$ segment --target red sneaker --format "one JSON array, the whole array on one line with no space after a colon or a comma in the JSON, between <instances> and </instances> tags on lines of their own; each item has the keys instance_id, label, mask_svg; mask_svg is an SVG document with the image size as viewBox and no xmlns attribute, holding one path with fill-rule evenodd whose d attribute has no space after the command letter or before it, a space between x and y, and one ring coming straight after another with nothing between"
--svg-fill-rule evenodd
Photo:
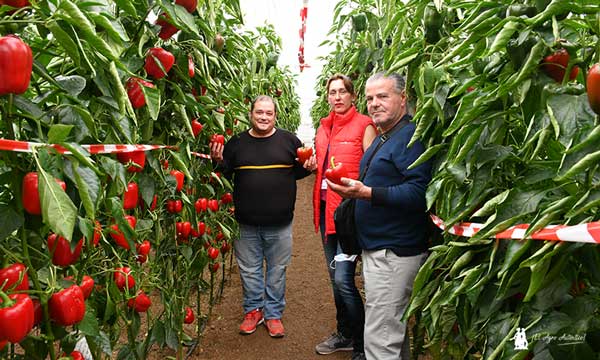
<instances>
[{"instance_id":1,"label":"red sneaker","mask_svg":"<svg viewBox=\"0 0 600 360\"><path fill-rule=\"evenodd\" d=\"M265 326L266 326L270 336L276 338L284 337L285 334L283 325L280 319L267 319L265 322Z\"/></svg>"},{"instance_id":2,"label":"red sneaker","mask_svg":"<svg viewBox=\"0 0 600 360\"><path fill-rule=\"evenodd\" d=\"M256 327L264 322L262 311L259 309L255 309L245 314L244 319L239 329L240 334L251 334L256 331Z\"/></svg>"}]
</instances>

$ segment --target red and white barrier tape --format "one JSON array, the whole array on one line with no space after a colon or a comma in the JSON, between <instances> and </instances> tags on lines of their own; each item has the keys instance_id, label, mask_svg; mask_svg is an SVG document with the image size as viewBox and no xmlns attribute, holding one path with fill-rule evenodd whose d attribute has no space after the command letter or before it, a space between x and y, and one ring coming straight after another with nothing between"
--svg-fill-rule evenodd
<instances>
[{"instance_id":1,"label":"red and white barrier tape","mask_svg":"<svg viewBox=\"0 0 600 360\"><path fill-rule=\"evenodd\" d=\"M161 149L168 149L177 150L177 146L161 145L142 145L138 144L134 145L120 144L92 144L88 145L79 145L91 154L100 154L123 153L137 151L147 151ZM32 152L34 147L51 147L61 154L72 154L69 150L58 144L48 144L33 142L20 141L4 139L0 139L0 150L19 152ZM210 155L192 152L193 155L199 157L207 159L211 159Z\"/></svg>"},{"instance_id":2,"label":"red and white barrier tape","mask_svg":"<svg viewBox=\"0 0 600 360\"><path fill-rule=\"evenodd\" d=\"M600 222L591 222L572 226L562 225L553 225L545 227L535 232L526 238L528 239L561 241L591 243L600 243ZM454 225L446 231L449 233L460 236L471 237L479 231L485 225L478 223L465 222ZM499 239L522 239L530 225L528 224L518 224L507 229L495 235L494 238ZM431 215L432 221L441 229L445 231L446 227L442 219L435 215Z\"/></svg>"}]
</instances>

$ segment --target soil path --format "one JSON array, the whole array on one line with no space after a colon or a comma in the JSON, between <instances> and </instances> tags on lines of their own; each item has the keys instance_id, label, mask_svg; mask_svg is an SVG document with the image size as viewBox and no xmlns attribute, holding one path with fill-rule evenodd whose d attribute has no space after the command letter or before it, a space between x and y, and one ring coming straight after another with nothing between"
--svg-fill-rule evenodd
<instances>
[{"instance_id":1,"label":"soil path","mask_svg":"<svg viewBox=\"0 0 600 360\"><path fill-rule=\"evenodd\" d=\"M299 180L293 227L293 254L291 264L287 272L286 308L283 318L286 334L285 338L271 339L263 325L253 334L246 336L238 335L238 327L243 317L243 311L241 305L241 287L237 265L233 266L231 276L226 285L221 302L213 307L213 312L200 344L190 359L256 360L273 359L312 359L327 360L350 359L351 352L338 352L327 356L317 355L314 350L315 345L327 337L335 327L335 307L326 269L320 235L314 232L312 221L312 204L311 195L314 176Z\"/></svg>"}]
</instances>

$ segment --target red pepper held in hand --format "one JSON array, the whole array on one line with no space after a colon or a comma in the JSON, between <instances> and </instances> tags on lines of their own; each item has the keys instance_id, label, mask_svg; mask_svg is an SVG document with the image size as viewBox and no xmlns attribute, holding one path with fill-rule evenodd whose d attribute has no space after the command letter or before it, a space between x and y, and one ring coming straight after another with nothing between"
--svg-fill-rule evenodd
<instances>
[{"instance_id":1,"label":"red pepper held in hand","mask_svg":"<svg viewBox=\"0 0 600 360\"><path fill-rule=\"evenodd\" d=\"M2 294L0 297L0 340L7 340L12 343L18 343L22 341L33 328L34 318L34 309L32 300L27 294L14 294L8 295Z\"/></svg>"},{"instance_id":2,"label":"red pepper held in hand","mask_svg":"<svg viewBox=\"0 0 600 360\"><path fill-rule=\"evenodd\" d=\"M127 94L130 101L134 109L142 108L146 104L146 100L143 92L141 86L150 87L148 88L153 88L156 86L152 83L136 77L132 77L127 80L126 85Z\"/></svg>"},{"instance_id":3,"label":"red pepper held in hand","mask_svg":"<svg viewBox=\"0 0 600 360\"><path fill-rule=\"evenodd\" d=\"M81 238L78 242L75 248L71 251L71 245L69 241L63 237L56 234L52 234L48 236L47 241L48 249L52 257L52 263L55 265L64 267L76 263L80 255L83 244L84 238Z\"/></svg>"},{"instance_id":4,"label":"red pepper held in hand","mask_svg":"<svg viewBox=\"0 0 600 360\"><path fill-rule=\"evenodd\" d=\"M82 321L85 314L85 301L83 292L78 285L73 285L68 288L62 290L52 295L48 303L50 318L60 325L65 326L73 325Z\"/></svg>"},{"instance_id":5,"label":"red pepper held in hand","mask_svg":"<svg viewBox=\"0 0 600 360\"><path fill-rule=\"evenodd\" d=\"M0 96L8 94L22 94L28 89L32 71L33 60L31 48L15 35L8 35L0 38ZM11 3L7 3L7 5L15 5L15 7L23 7L25 2L18 2L14 1Z\"/></svg>"},{"instance_id":6,"label":"red pepper held in hand","mask_svg":"<svg viewBox=\"0 0 600 360\"><path fill-rule=\"evenodd\" d=\"M335 164L333 155L330 160L331 166L331 167L326 170L325 173L325 177L332 182L340 185L344 185L341 181L342 176L343 177L348 177L348 174L346 169L342 163L339 163Z\"/></svg>"},{"instance_id":7,"label":"red pepper held in hand","mask_svg":"<svg viewBox=\"0 0 600 360\"><path fill-rule=\"evenodd\" d=\"M22 184L22 202L24 210L28 213L32 215L41 215L41 209L39 193L39 181L37 172L29 172L23 177ZM55 179L57 183L61 186L63 190L66 190L66 183L60 180Z\"/></svg>"},{"instance_id":8,"label":"red pepper held in hand","mask_svg":"<svg viewBox=\"0 0 600 360\"><path fill-rule=\"evenodd\" d=\"M25 265L21 263L15 263L4 268L0 269L0 291L5 291L9 290L14 291L23 291L29 289L28 277ZM19 283L19 277L20 279L22 275L22 279Z\"/></svg>"},{"instance_id":9,"label":"red pepper held in hand","mask_svg":"<svg viewBox=\"0 0 600 360\"><path fill-rule=\"evenodd\" d=\"M213 134L210 139L210 143L218 143L222 145L224 145L225 139L223 135L219 134Z\"/></svg>"},{"instance_id":10,"label":"red pepper held in hand","mask_svg":"<svg viewBox=\"0 0 600 360\"><path fill-rule=\"evenodd\" d=\"M297 154L298 162L303 165L312 155L313 153L313 149L309 147L300 147L296 150Z\"/></svg>"},{"instance_id":11,"label":"red pepper held in hand","mask_svg":"<svg viewBox=\"0 0 600 360\"><path fill-rule=\"evenodd\" d=\"M175 62L175 58L173 54L161 48L151 48L146 58L144 67L147 73L151 76L157 79L165 77L172 67Z\"/></svg>"}]
</instances>

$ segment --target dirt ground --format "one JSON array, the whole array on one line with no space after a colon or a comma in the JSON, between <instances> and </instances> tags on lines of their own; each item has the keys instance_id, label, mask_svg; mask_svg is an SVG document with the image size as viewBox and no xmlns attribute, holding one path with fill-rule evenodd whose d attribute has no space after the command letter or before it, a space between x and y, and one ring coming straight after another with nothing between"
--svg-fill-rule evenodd
<instances>
[{"instance_id":1,"label":"dirt ground","mask_svg":"<svg viewBox=\"0 0 600 360\"><path fill-rule=\"evenodd\" d=\"M286 332L286 337L277 339L271 338L262 324L252 335L243 336L238 333L238 327L243 317L243 311L241 305L242 292L239 274L235 265L220 302L215 307L200 344L189 359L236 359L253 360L276 359L316 359L325 360L350 359L352 352L339 352L325 356L316 354L314 350L315 345L330 335L335 328L335 309L332 292L329 283L321 242L320 235L314 231L312 220L312 205L311 194L314 176L310 176L299 181L293 228L293 252L291 264L287 271L286 308L282 319Z\"/></svg>"}]
</instances>

